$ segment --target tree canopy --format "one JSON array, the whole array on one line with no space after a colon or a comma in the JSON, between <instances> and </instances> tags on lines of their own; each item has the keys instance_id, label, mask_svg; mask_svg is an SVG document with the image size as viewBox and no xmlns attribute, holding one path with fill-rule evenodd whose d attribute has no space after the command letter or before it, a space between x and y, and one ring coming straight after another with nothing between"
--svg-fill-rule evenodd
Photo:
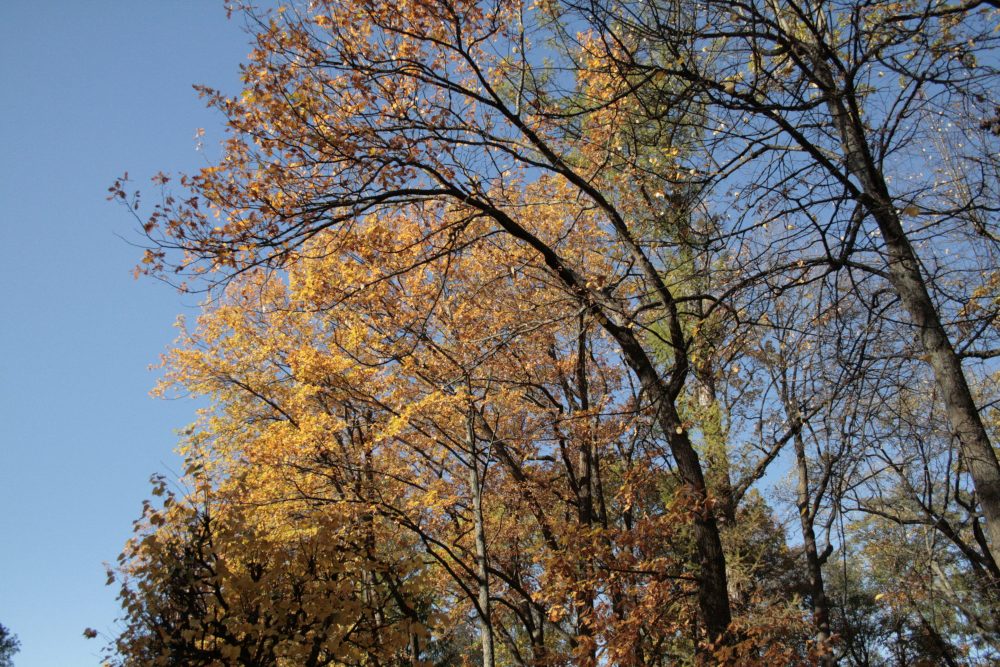
<instances>
[{"instance_id":1,"label":"tree canopy","mask_svg":"<svg viewBox=\"0 0 1000 667\"><path fill-rule=\"evenodd\" d=\"M209 293L201 315L166 356L163 389L212 399L180 446L189 466L177 492L160 479L118 567L125 624L108 660L124 665L417 665L916 664L988 664L999 657L1000 471L995 446L998 277L998 8L990 2L559 1L328 0L267 11L236 6L257 32L239 96L200 89L230 127L220 162L178 180L158 174L159 199L148 215L127 179L110 189L136 216L151 243L139 269Z\"/></svg>"}]
</instances>

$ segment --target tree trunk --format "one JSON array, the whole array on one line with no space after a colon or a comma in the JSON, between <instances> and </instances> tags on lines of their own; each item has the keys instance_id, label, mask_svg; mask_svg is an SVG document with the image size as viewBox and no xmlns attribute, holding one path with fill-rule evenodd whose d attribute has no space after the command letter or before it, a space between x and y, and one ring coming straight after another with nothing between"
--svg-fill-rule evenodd
<instances>
[{"instance_id":1,"label":"tree trunk","mask_svg":"<svg viewBox=\"0 0 1000 667\"><path fill-rule=\"evenodd\" d=\"M826 597L822 569L822 558L817 547L814 529L815 516L812 511L807 462L804 443L800 429L794 434L794 446L798 476L797 485L797 504L807 568L816 641L819 645L828 649L831 636L829 604ZM825 651L820 661L823 667L833 667L837 662L832 654Z\"/></svg>"},{"instance_id":2,"label":"tree trunk","mask_svg":"<svg viewBox=\"0 0 1000 667\"><path fill-rule=\"evenodd\" d=\"M725 640L731 620L725 559L714 510L708 500L708 494L698 454L692 445L676 407L674 392L682 387L687 368L686 350L677 314L676 303L666 288L657 290L671 326L671 337L674 341L675 365L669 381L661 377L653 361L626 322L617 322L618 312L601 293L590 288L563 260L552 248L522 226L504 211L481 201L465 198L466 203L475 206L493 218L501 228L537 251L547 265L571 292L575 294L604 329L617 343L623 359L639 380L644 394L649 397L658 423L666 438L682 481L694 504L694 533L699 567L698 602L709 639L713 641ZM644 260L647 273L655 274L655 270L640 252L639 259Z\"/></svg>"},{"instance_id":3,"label":"tree trunk","mask_svg":"<svg viewBox=\"0 0 1000 667\"><path fill-rule=\"evenodd\" d=\"M826 94L828 108L839 135L848 173L859 182L861 190L854 195L874 218L880 230L888 255L889 280L918 332L918 336L934 375L953 432L959 443L964 460L969 469L984 516L994 559L1000 546L1000 463L983 424L961 364L926 285L917 256L902 226L883 174L873 159L853 91L840 88L818 46L809 46L814 77Z\"/></svg>"},{"instance_id":4,"label":"tree trunk","mask_svg":"<svg viewBox=\"0 0 1000 667\"><path fill-rule=\"evenodd\" d=\"M595 523L594 488L593 474L594 470L593 441L591 435L588 431L582 442L578 443L577 453L578 523L589 528ZM575 603L577 631L583 650L578 661L579 667L593 667L597 665L596 644L593 631L594 602L595 596L593 589L588 584L586 589L580 591ZM575 374L580 411L586 413L590 408L586 358L586 325L582 314L579 323L577 357ZM586 556L577 563L581 573L581 581L592 582L590 557ZM591 417L585 416L586 422L592 424Z\"/></svg>"},{"instance_id":5,"label":"tree trunk","mask_svg":"<svg viewBox=\"0 0 1000 667\"><path fill-rule=\"evenodd\" d=\"M470 410L467 421L467 435L469 450L469 482L473 501L475 549L476 555L478 587L478 605L483 667L495 667L494 646L494 636L491 619L487 553L482 506L482 481L479 473L478 456L474 423L475 419L475 409L470 406Z\"/></svg>"},{"instance_id":6,"label":"tree trunk","mask_svg":"<svg viewBox=\"0 0 1000 667\"><path fill-rule=\"evenodd\" d=\"M889 271L892 284L918 330L920 341L928 357L954 434L959 442L964 460L969 469L985 519L991 552L995 559L1000 543L1000 464L986 431L961 366L961 361L948 336L926 287L914 252L891 205L884 200L873 212L889 252Z\"/></svg>"},{"instance_id":7,"label":"tree trunk","mask_svg":"<svg viewBox=\"0 0 1000 667\"><path fill-rule=\"evenodd\" d=\"M716 393L715 372L713 362L706 360L694 365L694 388L700 415L700 425L705 445L704 452L707 482L719 505L719 514L726 524L733 525L735 521L736 503L733 494L728 446L723 426L721 410Z\"/></svg>"},{"instance_id":8,"label":"tree trunk","mask_svg":"<svg viewBox=\"0 0 1000 667\"><path fill-rule=\"evenodd\" d=\"M728 594L728 583L724 553L715 514L709 502L708 491L698 455L691 442L672 397L651 361L635 340L622 336L619 340L627 363L637 375L644 389L651 397L659 425L667 439L681 478L695 506L693 520L696 548L699 565L698 602L709 639L715 641L727 637L728 628L732 620Z\"/></svg>"}]
</instances>

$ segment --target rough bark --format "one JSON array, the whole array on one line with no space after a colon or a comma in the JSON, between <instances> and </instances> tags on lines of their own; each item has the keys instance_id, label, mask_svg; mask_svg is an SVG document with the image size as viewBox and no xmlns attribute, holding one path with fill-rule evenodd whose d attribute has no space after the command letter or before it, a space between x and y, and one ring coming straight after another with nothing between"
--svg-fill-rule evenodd
<instances>
[{"instance_id":1,"label":"rough bark","mask_svg":"<svg viewBox=\"0 0 1000 667\"><path fill-rule=\"evenodd\" d=\"M865 206L877 224L885 244L890 282L917 331L918 338L933 372L952 431L960 445L963 457L972 477L984 515L993 555L1000 546L1000 463L985 428L958 356L930 294L915 251L907 236L892 201L884 175L875 163L868 146L862 123L852 96L839 90L828 66L817 55L814 59L816 77L827 91L827 105L839 135L848 172L859 184L858 200Z\"/></svg>"}]
</instances>

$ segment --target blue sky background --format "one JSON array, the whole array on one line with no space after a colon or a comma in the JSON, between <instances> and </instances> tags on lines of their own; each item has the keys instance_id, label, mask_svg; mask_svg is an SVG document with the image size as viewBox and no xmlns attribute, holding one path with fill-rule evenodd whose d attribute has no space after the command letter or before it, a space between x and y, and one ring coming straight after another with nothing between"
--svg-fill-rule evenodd
<instances>
[{"instance_id":1,"label":"blue sky background","mask_svg":"<svg viewBox=\"0 0 1000 667\"><path fill-rule=\"evenodd\" d=\"M191 171L205 163L206 155L195 151L195 131L205 127L205 152L211 157L221 135L221 117L205 108L190 86L197 83L237 92L240 64L251 47L239 21L227 21L221 0L60 0L1 0L0 11L0 281L3 287L0 311L0 622L19 635L23 648L13 661L17 667L68 667L98 665L100 648L114 632L115 589L104 585L103 561L114 561L149 490L150 473L179 469L174 432L192 421L196 405L189 400L163 401L147 396L157 376L148 369L175 336L171 324L180 312L192 313L197 301L153 280L133 280L130 273L141 253L117 236L135 231L125 211L105 200L107 186L126 169L140 183L157 171ZM88 626L105 634L89 642L81 635Z\"/></svg>"}]
</instances>

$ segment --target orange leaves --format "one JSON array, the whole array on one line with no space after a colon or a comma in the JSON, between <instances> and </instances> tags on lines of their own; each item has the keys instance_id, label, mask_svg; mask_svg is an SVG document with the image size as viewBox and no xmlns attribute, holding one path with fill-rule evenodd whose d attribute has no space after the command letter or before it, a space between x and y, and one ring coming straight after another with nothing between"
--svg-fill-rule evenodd
<instances>
[{"instance_id":1,"label":"orange leaves","mask_svg":"<svg viewBox=\"0 0 1000 667\"><path fill-rule=\"evenodd\" d=\"M180 388L212 396L215 405L191 437L189 451L209 461L221 461L226 475L215 492L257 509L245 520L280 544L312 535L307 523L287 529L288 515L323 506L344 519L335 539L358 543L366 516L387 522L426 557L452 567L430 569L433 586L459 596L465 575L453 579L471 559L471 499L465 475L474 455L481 472L485 528L491 562L521 579L521 591L495 590L516 605L525 594L546 613L569 603L580 591L624 584L630 575L605 571L629 542L626 535L568 521L562 515L576 515L579 470L575 450L590 447L601 460L612 461L632 422L613 414L624 410L613 351L586 327L584 353L579 348L580 309L530 253L460 207L426 206L399 211L392 219L369 215L342 229L319 235L301 251L286 276L250 271L232 282L168 356L168 380ZM552 239L581 270L605 275L612 269L589 249L605 235L592 217L560 201L568 194L548 180L526 190L522 215L540 236ZM613 464L604 477L612 499L620 482ZM587 577L572 575L581 561L598 567ZM448 623L465 613L463 601L450 610ZM587 409L582 406L581 373L587 374ZM472 419L476 450L468 444L468 419ZM328 510L309 510L310 521L317 521ZM528 561L537 570L516 572ZM639 579L626 585L638 595ZM631 502L644 507L644 495Z\"/></svg>"},{"instance_id":2,"label":"orange leaves","mask_svg":"<svg viewBox=\"0 0 1000 667\"><path fill-rule=\"evenodd\" d=\"M228 98L206 91L231 125L222 162L185 181L198 197L174 204L152 229L184 255L183 264L230 278L167 358L167 384L213 400L184 446L202 467L200 492L232 509L236 527L226 565L237 590L260 594L249 563L293 562L305 547L325 556L338 547L348 580L365 594L336 593L343 617L378 618L391 598L399 629L426 626L437 642L485 606L469 592L490 588L496 626L526 640L524 661L555 665L583 652L625 656L644 627L648 645L659 647L692 625L690 519L707 508L682 491L667 467L658 417L665 392L638 335L661 331L670 298L658 274L661 257L645 258L631 234L646 235L651 205L639 195L643 182L620 138L634 110L621 94L606 47L592 34L548 65L530 42L562 35L563 26L511 2L369 0L362 2L313 2L308 11L279 13L262 23L241 96ZM418 582L414 605L398 600L403 581L392 581L395 565ZM627 373L640 366L644 375L636 385Z\"/></svg>"},{"instance_id":3,"label":"orange leaves","mask_svg":"<svg viewBox=\"0 0 1000 667\"><path fill-rule=\"evenodd\" d=\"M188 252L184 265L210 260L209 265L224 272L241 269L258 257L281 262L290 248L313 238L320 228L341 225L373 211L395 217L397 204L426 206L431 198L442 195L458 203L467 193L499 198L501 205L520 189L518 181L537 150L523 135L526 130L544 137L548 131L541 117L531 119L529 128L511 117L510 103L522 108L522 101L505 101L507 87L523 79L529 61L509 62L492 85L482 78L496 52L519 28L521 9L516 3L394 2L375 0L363 3L315 2L307 15L281 13L265 24L243 75L247 86L240 98L226 98L206 88L200 92L228 116L231 130L221 165L203 170L190 184L210 203L226 212L228 223L208 230L183 224L161 230L163 243ZM185 206L168 217L201 219ZM276 242L287 231L286 243Z\"/></svg>"}]
</instances>

